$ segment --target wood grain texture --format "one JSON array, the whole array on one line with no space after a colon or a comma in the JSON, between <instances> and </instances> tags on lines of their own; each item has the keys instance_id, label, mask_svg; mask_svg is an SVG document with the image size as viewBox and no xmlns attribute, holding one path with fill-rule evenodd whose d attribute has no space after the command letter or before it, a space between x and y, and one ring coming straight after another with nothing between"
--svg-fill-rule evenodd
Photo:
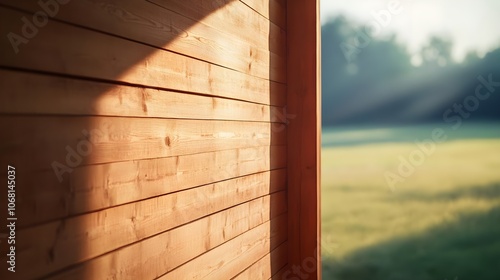
<instances>
[{"instance_id":1,"label":"wood grain texture","mask_svg":"<svg viewBox=\"0 0 500 280\"><path fill-rule=\"evenodd\" d=\"M247 268L240 274L233 278L235 280L244 280L265 279L269 279L281 269L286 263L288 258L287 253L288 248L287 242L285 242L262 258Z\"/></svg>"},{"instance_id":2,"label":"wood grain texture","mask_svg":"<svg viewBox=\"0 0 500 280\"><path fill-rule=\"evenodd\" d=\"M239 39L261 48L267 48L273 53L284 58L286 57L286 32L282 30L275 24L266 19L243 3L237 0L205 1L201 2L197 0L147 0L150 2L155 3L162 7L193 19L197 19L201 22L205 24ZM206 11L215 11L210 14Z\"/></svg>"},{"instance_id":3,"label":"wood grain texture","mask_svg":"<svg viewBox=\"0 0 500 280\"><path fill-rule=\"evenodd\" d=\"M319 243L321 230L320 221L320 151L321 147L320 78L320 62L319 1L287 1L287 56L288 81L287 86L287 109L297 117L290 121L287 129L288 135L287 150L288 165L289 223L289 244L295 244L289 247L289 267L303 267L303 262L312 258L316 263L316 269L308 273L309 279L321 279L321 255Z\"/></svg>"},{"instance_id":4,"label":"wood grain texture","mask_svg":"<svg viewBox=\"0 0 500 280\"><path fill-rule=\"evenodd\" d=\"M277 95L284 94L285 85L249 75L192 58L127 40L49 20L49 23L32 38L17 55L7 51L0 54L0 66L11 67L78 76L103 80L128 83L148 87L193 92L203 94L247 101L270 105L271 87ZM0 7L0 15L6 24L0 25L0 35L5 36L14 30L18 32L21 27L19 19L30 15ZM0 40L0 49L11 50L12 47L8 40Z\"/></svg>"},{"instance_id":5,"label":"wood grain texture","mask_svg":"<svg viewBox=\"0 0 500 280\"><path fill-rule=\"evenodd\" d=\"M21 167L30 170L64 170L83 165L168 157L223 150L274 145L286 145L286 130L278 131L270 123L252 122L214 121L104 117L33 117L5 116L0 124L0 129L10 132L9 137L0 143L1 154L0 159L12 159Z\"/></svg>"},{"instance_id":6,"label":"wood grain texture","mask_svg":"<svg viewBox=\"0 0 500 280\"><path fill-rule=\"evenodd\" d=\"M269 68L271 54L268 44L256 45L251 42L240 40L241 34L227 34L197 21L169 10L160 8L155 4L146 1L128 0L117 1L111 0L82 0L78 1L71 1L67 4L61 5L54 17L59 20L112 34L160 48L182 54L258 77L284 83L286 79L285 59L275 55L272 62L276 67ZM1 4L20 9L33 13L41 9L37 1L0 0ZM272 9L277 12L284 9ZM280 40L286 40L282 36Z\"/></svg>"},{"instance_id":7,"label":"wood grain texture","mask_svg":"<svg viewBox=\"0 0 500 280\"><path fill-rule=\"evenodd\" d=\"M21 179L20 183L25 187L18 189L18 206L19 226L24 227L53 220L72 216L149 198L233 178L286 167L286 146L281 146L245 148L233 150L227 150L174 157L132 161L83 166L75 168L70 174L65 174L61 183L52 169L48 171L35 172ZM276 171L271 174L279 174L283 176L282 171ZM277 180L274 176L271 180Z\"/></svg>"},{"instance_id":8,"label":"wood grain texture","mask_svg":"<svg viewBox=\"0 0 500 280\"><path fill-rule=\"evenodd\" d=\"M286 198L283 192L265 196L203 218L145 240L93 259L48 279L71 279L75 280L82 279L153 279L172 270L182 264L262 224L286 212ZM284 250L281 245L275 255Z\"/></svg>"},{"instance_id":9,"label":"wood grain texture","mask_svg":"<svg viewBox=\"0 0 500 280\"><path fill-rule=\"evenodd\" d=\"M253 9L264 17L268 19L273 23L280 27L281 29L286 30L286 0L239 0L244 3Z\"/></svg>"},{"instance_id":10,"label":"wood grain texture","mask_svg":"<svg viewBox=\"0 0 500 280\"><path fill-rule=\"evenodd\" d=\"M5 70L0 69L0 87L6 89L0 96L0 113L19 114L83 115L102 116L119 116L153 118L169 118L219 120L231 120L273 122L283 122L282 112L286 101L282 98L277 98L270 102L282 107L271 106L215 97L204 96L133 86L115 85L99 82L75 79L56 76Z\"/></svg>"},{"instance_id":11,"label":"wood grain texture","mask_svg":"<svg viewBox=\"0 0 500 280\"><path fill-rule=\"evenodd\" d=\"M286 227L287 219L286 215L282 215L248 231L228 242L210 251L164 275L158 279L164 280L191 279L228 279L234 277L240 272L242 268L247 267L264 256L286 240L286 231L281 230Z\"/></svg>"},{"instance_id":12,"label":"wood grain texture","mask_svg":"<svg viewBox=\"0 0 500 280\"><path fill-rule=\"evenodd\" d=\"M17 277L23 279L43 278L58 279L266 279L285 274L282 268L310 252L310 243L320 223L306 221L319 206L313 198L318 192L307 193L318 179L319 165L311 165L318 142L318 104L313 104L311 81L316 73L310 61L316 52L297 58L299 51L312 51L310 30L312 1L289 5L286 0L226 0L214 1L180 0L81 0L60 4L58 10L21 45L17 53L7 36L26 33L25 23L32 20L43 4L55 2L0 0L0 35L7 39L0 42L0 88L8 89L0 94L0 130L10 132L0 142L0 164L11 163L20 171L17 190ZM300 12L305 12L305 22L297 19ZM287 13L293 13L295 18L287 19Z\"/></svg>"},{"instance_id":13,"label":"wood grain texture","mask_svg":"<svg viewBox=\"0 0 500 280\"><path fill-rule=\"evenodd\" d=\"M22 248L17 253L19 267L29 266L31 270L24 270L20 273L26 278L39 277L64 268L73 264L82 262L127 245L190 222L200 218L234 206L285 189L284 175L281 179L275 178L274 183L269 181L270 173L261 173L216 183L188 190L90 213L17 231L17 238ZM72 254L73 249L81 246L80 254Z\"/></svg>"}]
</instances>

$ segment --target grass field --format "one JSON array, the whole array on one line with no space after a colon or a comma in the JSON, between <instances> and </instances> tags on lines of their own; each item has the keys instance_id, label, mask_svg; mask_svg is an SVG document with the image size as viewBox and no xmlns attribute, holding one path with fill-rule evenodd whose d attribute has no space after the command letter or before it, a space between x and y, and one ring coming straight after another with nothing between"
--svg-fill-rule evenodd
<instances>
[{"instance_id":1,"label":"grass field","mask_svg":"<svg viewBox=\"0 0 500 280\"><path fill-rule=\"evenodd\" d=\"M488 125L478 130L477 126L463 127L460 133L450 133L447 141L437 144L434 152L426 157L423 164L415 167L415 172L391 189L388 185L384 176L385 171L396 173L400 162L399 157L407 158L417 147L411 139L424 139L432 130L433 126L424 126L411 129L380 129L364 131L341 130L337 132L327 131L323 137L328 141L322 151L322 231L323 279L348 280L403 280L408 279L425 280L500 279L500 139L496 135L500 130L500 125ZM331 139L341 139L337 143Z\"/></svg>"}]
</instances>

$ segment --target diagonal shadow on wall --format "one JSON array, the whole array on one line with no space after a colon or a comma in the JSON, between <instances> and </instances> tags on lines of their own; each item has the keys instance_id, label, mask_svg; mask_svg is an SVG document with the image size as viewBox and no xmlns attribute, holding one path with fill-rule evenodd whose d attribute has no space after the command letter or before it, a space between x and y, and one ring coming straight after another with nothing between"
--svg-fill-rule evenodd
<instances>
[{"instance_id":1,"label":"diagonal shadow on wall","mask_svg":"<svg viewBox=\"0 0 500 280\"><path fill-rule=\"evenodd\" d=\"M30 279L39 277L94 279L103 271L108 271L117 278L127 278L115 267L130 260L110 258L106 267L78 265L109 252L104 248L115 250L151 237L135 228L137 210L133 206L121 213L118 221L130 220L130 226L125 229L108 222L114 217L99 210L129 203L130 192L140 193L140 199L153 198L165 193L138 191L143 174L138 174L139 158L133 158L138 154L151 159L168 155L157 155L163 148L145 150L142 143L133 141L144 128L148 137L158 136L154 129L163 131L161 126L146 128L150 124L140 119L150 116L155 95L165 90L184 93L192 86L200 90L193 95L204 96L218 95L222 98L234 99L229 92L216 92L220 87L214 79L196 75L203 72L176 61L173 54L188 51L185 57L197 59L203 66L205 61L195 58L204 57L222 62L214 68L238 68L248 62L234 61L231 56L221 57L221 52L230 51L231 45L214 45L215 51L205 47L211 43L189 31L193 26L234 1L203 1L200 10L194 1L119 1L109 0L59 1L53 17L35 31L29 30L31 38L13 47L7 36L11 31L22 35L24 19L44 21L44 18L33 18L33 14L41 10L37 1L15 1L1 0L0 4L1 26L0 84L2 88L2 99L0 128L8 133L0 142L2 167L8 164L16 166L17 218L17 271L15 275L18 279ZM283 239L273 238L282 231L283 223L276 224L276 216L283 214L276 195L270 201L270 251L284 244ZM268 161L271 169L283 169L283 153L271 148ZM283 97L273 91L279 85L267 79L271 99L261 103L284 106ZM149 143L170 146L171 138L163 137L151 138ZM270 54L268 73L284 60ZM109 236L94 236L96 228L107 224ZM280 127L287 120L270 114L269 119ZM171 260L165 260L164 267L170 270L181 264ZM285 265L281 262L269 265L273 273ZM274 29L269 29L269 49L273 48ZM267 134L286 133L286 129L273 131L271 127ZM156 166L175 173L170 165ZM272 173L268 183L279 182ZM1 252L7 251L6 242L1 242ZM284 145L280 142L270 139L271 145ZM121 189L112 189L113 183L120 183ZM181 16L177 11L183 11L191 17ZM1 219L5 221L6 213L2 211ZM6 257L2 254L1 262L6 263ZM1 268L2 280L6 270ZM276 113L284 113L280 106ZM270 263L277 258L270 255ZM116 160L117 165L106 165ZM94 239L91 247L86 243ZM166 117L177 118L166 113Z\"/></svg>"}]
</instances>

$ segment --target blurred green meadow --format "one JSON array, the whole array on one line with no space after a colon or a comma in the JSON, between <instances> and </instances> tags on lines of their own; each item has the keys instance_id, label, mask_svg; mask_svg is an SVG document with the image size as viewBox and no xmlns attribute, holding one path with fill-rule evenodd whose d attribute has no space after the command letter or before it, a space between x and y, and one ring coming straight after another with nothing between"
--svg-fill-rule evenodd
<instances>
[{"instance_id":1,"label":"blurred green meadow","mask_svg":"<svg viewBox=\"0 0 500 280\"><path fill-rule=\"evenodd\" d=\"M348 280L403 280L407 279L430 280L500 279L500 123L473 123L464 125L455 131L442 124L395 128L343 128L323 130L322 166L322 235L323 279ZM435 151L426 157L422 165L415 167L414 173L390 188L384 175L388 171L396 174L402 157L407 159L412 151L418 149L414 141L430 138L432 130L441 126L448 138L445 142L436 144Z\"/></svg>"}]
</instances>

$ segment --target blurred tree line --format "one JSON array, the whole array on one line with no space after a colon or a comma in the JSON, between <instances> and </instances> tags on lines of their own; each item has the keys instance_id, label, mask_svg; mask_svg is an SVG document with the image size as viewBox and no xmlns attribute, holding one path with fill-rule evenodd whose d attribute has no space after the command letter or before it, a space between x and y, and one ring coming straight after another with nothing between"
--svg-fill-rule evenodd
<instances>
[{"instance_id":1,"label":"blurred tree line","mask_svg":"<svg viewBox=\"0 0 500 280\"><path fill-rule=\"evenodd\" d=\"M429 122L440 122L444 120L443 114L455 104L462 104L467 96L474 95L480 82L477 77L481 76L487 80L491 73L493 84L500 81L500 48L491 51L481 59L475 51L469 52L463 62L459 63L452 60L453 41L437 36L430 37L419 53L420 66L415 66L411 63L412 59L405 45L398 42L395 35L383 36L370 36L369 26L356 25L343 16L337 16L322 26L322 110L323 125L328 126L336 124L365 124L369 125L418 123ZM468 108L475 108L468 118L472 120L500 120L500 87L487 98L478 104L467 104Z\"/></svg>"}]
</instances>

